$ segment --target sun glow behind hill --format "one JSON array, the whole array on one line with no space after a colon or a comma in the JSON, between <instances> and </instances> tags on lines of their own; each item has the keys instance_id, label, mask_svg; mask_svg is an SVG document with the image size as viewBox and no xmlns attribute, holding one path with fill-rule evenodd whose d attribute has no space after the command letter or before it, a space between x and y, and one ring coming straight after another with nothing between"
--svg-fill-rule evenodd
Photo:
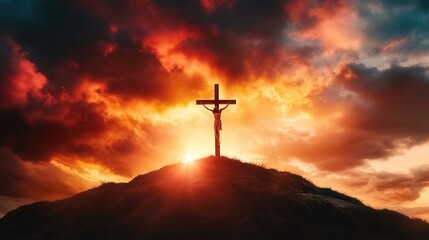
<instances>
[{"instance_id":1,"label":"sun glow behind hill","mask_svg":"<svg viewBox=\"0 0 429 240\"><path fill-rule=\"evenodd\" d=\"M193 153L187 152L183 155L183 160L182 160L185 164L189 163L193 161L195 161L196 157L195 159L195 155L191 154Z\"/></svg>"}]
</instances>

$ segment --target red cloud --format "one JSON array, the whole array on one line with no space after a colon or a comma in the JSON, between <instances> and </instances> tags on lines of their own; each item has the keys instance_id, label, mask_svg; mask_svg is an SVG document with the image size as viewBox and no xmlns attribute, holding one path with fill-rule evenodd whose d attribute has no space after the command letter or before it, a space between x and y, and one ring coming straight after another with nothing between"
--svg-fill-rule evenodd
<instances>
[{"instance_id":1,"label":"red cloud","mask_svg":"<svg viewBox=\"0 0 429 240\"><path fill-rule=\"evenodd\" d=\"M234 2L235 1L229 0L200 0L200 1L204 8L208 11L214 11L214 10L222 5L226 4L227 5L231 8Z\"/></svg>"},{"instance_id":2,"label":"red cloud","mask_svg":"<svg viewBox=\"0 0 429 240\"><path fill-rule=\"evenodd\" d=\"M39 97L41 89L46 85L47 80L43 74L39 73L33 63L26 59L26 53L21 50L19 45L13 42L12 38L2 36L4 37L0 37L0 61L2 64L0 67L0 108L5 108L16 107L24 105L28 102L28 97Z\"/></svg>"}]
</instances>

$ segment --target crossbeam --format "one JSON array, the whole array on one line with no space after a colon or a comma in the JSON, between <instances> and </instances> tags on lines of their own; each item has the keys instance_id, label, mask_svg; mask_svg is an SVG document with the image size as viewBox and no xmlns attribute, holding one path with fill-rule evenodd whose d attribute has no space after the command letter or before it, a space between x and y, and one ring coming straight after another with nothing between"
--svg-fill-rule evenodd
<instances>
[{"instance_id":1,"label":"crossbeam","mask_svg":"<svg viewBox=\"0 0 429 240\"><path fill-rule=\"evenodd\" d=\"M218 101L214 100L196 100L196 104L199 105L215 105L216 103L219 104L236 104L236 100L216 100Z\"/></svg>"}]
</instances>

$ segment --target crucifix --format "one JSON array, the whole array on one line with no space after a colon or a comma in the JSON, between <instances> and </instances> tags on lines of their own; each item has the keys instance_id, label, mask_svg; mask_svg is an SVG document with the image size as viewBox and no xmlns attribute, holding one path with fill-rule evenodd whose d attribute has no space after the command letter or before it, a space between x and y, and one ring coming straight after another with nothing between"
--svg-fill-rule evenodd
<instances>
[{"instance_id":1,"label":"crucifix","mask_svg":"<svg viewBox=\"0 0 429 240\"><path fill-rule=\"evenodd\" d=\"M199 105L203 105L205 108L213 113L215 119L214 122L215 147L215 157L218 158L220 157L220 130L222 130L221 116L221 112L225 109L231 104L236 104L236 100L219 100L219 84L215 84L214 87L214 100L196 100L196 104ZM222 108L218 108L220 104L226 104L226 106ZM214 105L213 109L208 108L206 105Z\"/></svg>"}]
</instances>

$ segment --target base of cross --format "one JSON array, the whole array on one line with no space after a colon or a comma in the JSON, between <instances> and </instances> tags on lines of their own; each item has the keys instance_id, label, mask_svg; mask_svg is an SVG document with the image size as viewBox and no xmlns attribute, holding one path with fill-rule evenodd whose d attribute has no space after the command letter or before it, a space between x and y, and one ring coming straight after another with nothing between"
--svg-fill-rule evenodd
<instances>
[{"instance_id":1,"label":"base of cross","mask_svg":"<svg viewBox=\"0 0 429 240\"><path fill-rule=\"evenodd\" d=\"M216 158L220 158L220 131L219 129L215 129L215 156Z\"/></svg>"}]
</instances>

